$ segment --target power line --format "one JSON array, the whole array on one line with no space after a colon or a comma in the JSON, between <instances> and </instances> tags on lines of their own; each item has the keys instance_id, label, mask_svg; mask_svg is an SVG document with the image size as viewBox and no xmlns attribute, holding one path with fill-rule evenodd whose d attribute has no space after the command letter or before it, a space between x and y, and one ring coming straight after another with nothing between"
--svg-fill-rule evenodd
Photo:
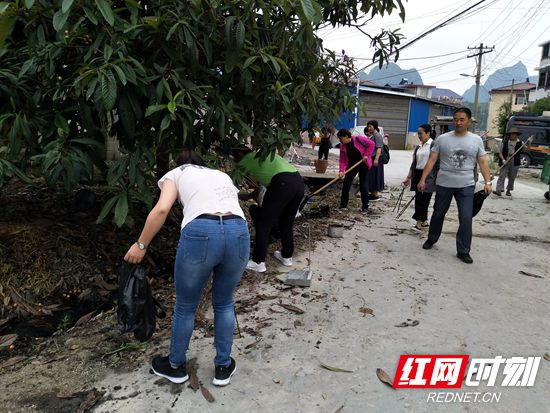
<instances>
[{"instance_id":1,"label":"power line","mask_svg":"<svg viewBox=\"0 0 550 413\"><path fill-rule=\"evenodd\" d=\"M470 13L474 8L488 0L481 0L459 13L430 29L419 35L398 49L400 51L401 51L415 43L429 34L445 26L458 19L466 13ZM375 64L375 61L358 70L357 69L357 73ZM495 3L497 1L495 0L491 4ZM394 52L389 55L396 53Z\"/></svg>"},{"instance_id":2,"label":"power line","mask_svg":"<svg viewBox=\"0 0 550 413\"><path fill-rule=\"evenodd\" d=\"M420 69L414 69L400 73L399 76L409 73L419 72L423 72L435 69L464 59L465 58L460 58L451 61L434 65L430 66ZM397 75L388 75L390 76L385 76L380 78L370 79L368 80L373 81L374 81L386 79L393 77Z\"/></svg>"},{"instance_id":3,"label":"power line","mask_svg":"<svg viewBox=\"0 0 550 413\"><path fill-rule=\"evenodd\" d=\"M505 44L492 60L489 64L485 65L483 69L484 75L491 68L500 56L505 55L510 52L521 39L522 38L521 34L525 29L524 25L518 24L508 35L500 40L510 39L507 44ZM540 9L545 0L541 0L536 7L530 9L517 21L521 22L526 21L530 21ZM544 16L544 13L540 13L539 19ZM534 6L537 2L537 0L534 0L532 4ZM533 16L528 17L530 13Z\"/></svg>"},{"instance_id":4,"label":"power line","mask_svg":"<svg viewBox=\"0 0 550 413\"><path fill-rule=\"evenodd\" d=\"M424 60L433 58L444 57L459 54L468 52L466 51L468 50L463 50L461 51L460 51L449 53L438 55L426 56L422 57L410 58L400 58L399 61L421 60ZM365 60L370 61L373 59L371 58L363 58L346 55L338 55L336 56L342 57L346 56L355 60Z\"/></svg>"},{"instance_id":5,"label":"power line","mask_svg":"<svg viewBox=\"0 0 550 413\"><path fill-rule=\"evenodd\" d=\"M472 44L476 44L482 40L483 37L486 41L493 34L495 30L502 27L502 25L509 17L514 10L514 8L509 6L513 4L514 0L510 0L508 4L502 10L498 15L485 30L482 35L479 36ZM503 20L501 24L497 24L493 30L489 33L487 35L487 32L492 25L498 22L498 20L500 16L509 7L508 14Z\"/></svg>"}]
</instances>

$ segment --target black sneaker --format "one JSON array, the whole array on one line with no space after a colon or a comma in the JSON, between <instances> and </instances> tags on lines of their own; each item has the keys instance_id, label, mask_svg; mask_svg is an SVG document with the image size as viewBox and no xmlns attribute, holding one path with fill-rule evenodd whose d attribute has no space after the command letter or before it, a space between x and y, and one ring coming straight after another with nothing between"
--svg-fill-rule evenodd
<instances>
[{"instance_id":1,"label":"black sneaker","mask_svg":"<svg viewBox=\"0 0 550 413\"><path fill-rule=\"evenodd\" d=\"M457 257L465 263L471 264L472 262L473 264L473 260L469 253L457 253Z\"/></svg>"},{"instance_id":2,"label":"black sneaker","mask_svg":"<svg viewBox=\"0 0 550 413\"><path fill-rule=\"evenodd\" d=\"M236 364L234 359L230 357L231 361L229 366L215 366L215 376L213 380L213 384L217 386L225 386L229 384L232 376L236 370Z\"/></svg>"},{"instance_id":3,"label":"black sneaker","mask_svg":"<svg viewBox=\"0 0 550 413\"><path fill-rule=\"evenodd\" d=\"M181 384L188 380L189 377L187 373L185 364L174 369L170 364L168 357L162 357L158 356L153 359L151 364L153 373L158 376L163 377L174 383Z\"/></svg>"},{"instance_id":4,"label":"black sneaker","mask_svg":"<svg viewBox=\"0 0 550 413\"><path fill-rule=\"evenodd\" d=\"M428 250L432 248L434 244L434 243L428 240L426 240L422 247L423 249Z\"/></svg>"},{"instance_id":5,"label":"black sneaker","mask_svg":"<svg viewBox=\"0 0 550 413\"><path fill-rule=\"evenodd\" d=\"M366 208L363 207L361 210L361 213L366 214L368 214L368 207Z\"/></svg>"}]
</instances>

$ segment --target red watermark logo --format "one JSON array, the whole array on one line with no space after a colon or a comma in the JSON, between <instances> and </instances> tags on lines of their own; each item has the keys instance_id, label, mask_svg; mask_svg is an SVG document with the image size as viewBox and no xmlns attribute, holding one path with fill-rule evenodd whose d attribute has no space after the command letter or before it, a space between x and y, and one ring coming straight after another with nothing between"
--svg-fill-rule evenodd
<instances>
[{"instance_id":1,"label":"red watermark logo","mask_svg":"<svg viewBox=\"0 0 550 413\"><path fill-rule=\"evenodd\" d=\"M394 388L460 388L463 380L465 371L468 363L469 355L401 355L397 368L393 385Z\"/></svg>"}]
</instances>

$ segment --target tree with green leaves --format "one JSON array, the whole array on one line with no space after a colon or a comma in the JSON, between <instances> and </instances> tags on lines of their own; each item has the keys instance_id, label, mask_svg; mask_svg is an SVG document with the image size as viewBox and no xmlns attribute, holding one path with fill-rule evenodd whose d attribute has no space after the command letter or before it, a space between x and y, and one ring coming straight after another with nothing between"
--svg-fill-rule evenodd
<instances>
[{"instance_id":1,"label":"tree with green leaves","mask_svg":"<svg viewBox=\"0 0 550 413\"><path fill-rule=\"evenodd\" d=\"M347 87L355 73L353 61L324 48L316 30L329 26L363 26L362 17L398 12L404 20L403 0L372 0L368 1L320 0L231 1L209 0L176 1L94 0L18 0L0 3L0 185L13 175L25 179L40 175L52 187L61 181L67 191L84 182L100 181L112 194L99 216L98 222L113 214L116 225L123 225L134 200L152 205L151 185L155 178L169 168L169 158L184 146L193 146L213 164L238 143L249 142L265 157L297 140L300 123L306 118L312 126L323 117L335 118L345 110L355 110L356 100ZM382 65L396 50L401 37L397 31L383 30L368 37L376 51L372 59ZM118 141L120 157L106 161L102 155L106 143Z\"/></svg>"},{"instance_id":2,"label":"tree with green leaves","mask_svg":"<svg viewBox=\"0 0 550 413\"><path fill-rule=\"evenodd\" d=\"M528 105L527 108L522 111L523 112L539 116L543 114L544 111L550 111L550 96L543 98L536 101Z\"/></svg>"}]
</instances>

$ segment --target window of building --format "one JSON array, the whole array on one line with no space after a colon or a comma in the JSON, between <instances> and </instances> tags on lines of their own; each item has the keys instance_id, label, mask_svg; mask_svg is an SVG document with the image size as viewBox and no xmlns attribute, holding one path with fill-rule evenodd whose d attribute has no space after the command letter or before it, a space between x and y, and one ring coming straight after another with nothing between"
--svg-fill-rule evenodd
<instances>
[{"instance_id":1,"label":"window of building","mask_svg":"<svg viewBox=\"0 0 550 413\"><path fill-rule=\"evenodd\" d=\"M515 105L525 105L527 104L527 100L525 96L523 94L521 95L516 95L515 100Z\"/></svg>"},{"instance_id":2,"label":"window of building","mask_svg":"<svg viewBox=\"0 0 550 413\"><path fill-rule=\"evenodd\" d=\"M539 89L549 89L550 87L550 72L546 71L540 71L539 74L538 86L536 87Z\"/></svg>"}]
</instances>

